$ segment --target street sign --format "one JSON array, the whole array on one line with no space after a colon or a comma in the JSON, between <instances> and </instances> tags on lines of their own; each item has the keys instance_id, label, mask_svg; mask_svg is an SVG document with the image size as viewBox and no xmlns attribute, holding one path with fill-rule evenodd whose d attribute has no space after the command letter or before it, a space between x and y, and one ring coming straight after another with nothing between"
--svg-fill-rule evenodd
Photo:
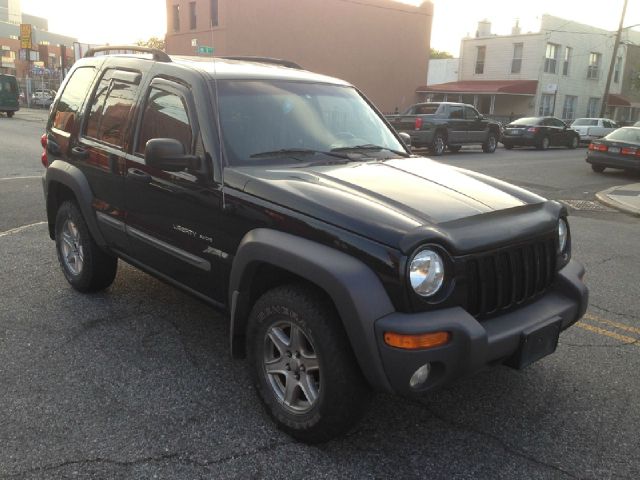
<instances>
[{"instance_id":1,"label":"street sign","mask_svg":"<svg viewBox=\"0 0 640 480\"><path fill-rule=\"evenodd\" d=\"M32 24L20 24L20 44L21 48L26 49L33 49L32 28Z\"/></svg>"},{"instance_id":2,"label":"street sign","mask_svg":"<svg viewBox=\"0 0 640 480\"><path fill-rule=\"evenodd\" d=\"M203 46L199 46L197 49L197 53L200 54L206 54L213 55L214 51L214 49L213 47Z\"/></svg>"},{"instance_id":3,"label":"street sign","mask_svg":"<svg viewBox=\"0 0 640 480\"><path fill-rule=\"evenodd\" d=\"M197 38L196 40L195 38L191 40L191 46L193 47L197 47Z\"/></svg>"}]
</instances>

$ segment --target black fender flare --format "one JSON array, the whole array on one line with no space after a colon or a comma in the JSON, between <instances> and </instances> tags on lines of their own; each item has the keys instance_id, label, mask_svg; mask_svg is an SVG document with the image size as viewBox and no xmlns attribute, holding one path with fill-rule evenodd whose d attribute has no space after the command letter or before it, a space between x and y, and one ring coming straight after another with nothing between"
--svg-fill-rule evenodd
<instances>
[{"instance_id":1,"label":"black fender flare","mask_svg":"<svg viewBox=\"0 0 640 480\"><path fill-rule=\"evenodd\" d=\"M283 232L264 228L249 231L241 241L232 266L229 288L231 311L231 346L233 354L234 342L243 337L251 307L248 303L248 288L255 272L259 265L267 263L295 274L316 285L327 293L334 303L362 372L372 387L378 390L392 391L380 358L374 325L376 320L395 311L392 303L379 279L371 269L358 259L330 247Z\"/></svg>"},{"instance_id":2,"label":"black fender flare","mask_svg":"<svg viewBox=\"0 0 640 480\"><path fill-rule=\"evenodd\" d=\"M73 193L76 199L85 221L94 240L99 246L104 248L107 245L101 232L98 227L97 220L92 207L94 196L87 179L80 169L66 162L56 160L49 165L43 178L43 182L50 235L53 239L53 234L55 227L55 210L51 204L52 200L52 195L55 188L55 184L60 184L70 189Z\"/></svg>"}]
</instances>

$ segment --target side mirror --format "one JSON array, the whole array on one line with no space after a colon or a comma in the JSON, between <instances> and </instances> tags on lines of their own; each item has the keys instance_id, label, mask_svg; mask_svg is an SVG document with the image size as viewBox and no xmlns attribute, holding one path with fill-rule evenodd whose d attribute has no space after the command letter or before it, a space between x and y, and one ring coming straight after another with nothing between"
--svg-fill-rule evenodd
<instances>
[{"instance_id":1,"label":"side mirror","mask_svg":"<svg viewBox=\"0 0 640 480\"><path fill-rule=\"evenodd\" d=\"M411 137L408 133L404 132L399 132L399 136L402 140L406 147L407 147L410 149L412 143L411 138Z\"/></svg>"},{"instance_id":2,"label":"side mirror","mask_svg":"<svg viewBox=\"0 0 640 480\"><path fill-rule=\"evenodd\" d=\"M483 114L479 114L477 118L477 120L485 120L486 118Z\"/></svg>"},{"instance_id":3,"label":"side mirror","mask_svg":"<svg viewBox=\"0 0 640 480\"><path fill-rule=\"evenodd\" d=\"M145 147L145 163L150 166L166 171L174 172L186 169L193 170L197 170L200 166L200 157L185 154L184 146L180 141L170 138L156 138L148 141Z\"/></svg>"}]
</instances>

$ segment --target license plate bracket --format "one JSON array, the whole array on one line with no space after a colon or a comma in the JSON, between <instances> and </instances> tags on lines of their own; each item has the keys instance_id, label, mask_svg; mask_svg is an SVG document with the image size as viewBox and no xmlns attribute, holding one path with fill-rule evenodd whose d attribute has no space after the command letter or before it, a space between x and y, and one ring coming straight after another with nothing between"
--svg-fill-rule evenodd
<instances>
[{"instance_id":1,"label":"license plate bracket","mask_svg":"<svg viewBox=\"0 0 640 480\"><path fill-rule=\"evenodd\" d=\"M522 369L535 362L556 351L561 325L561 317L554 317L526 329L522 331L521 335L520 344L517 351L504 363L513 368Z\"/></svg>"}]
</instances>

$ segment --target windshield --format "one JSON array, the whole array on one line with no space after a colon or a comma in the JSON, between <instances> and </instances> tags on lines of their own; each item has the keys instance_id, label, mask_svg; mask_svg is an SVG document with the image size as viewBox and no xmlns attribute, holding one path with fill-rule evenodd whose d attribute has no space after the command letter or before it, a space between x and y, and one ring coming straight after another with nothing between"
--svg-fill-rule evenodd
<instances>
[{"instance_id":1,"label":"windshield","mask_svg":"<svg viewBox=\"0 0 640 480\"><path fill-rule=\"evenodd\" d=\"M335 160L336 155L325 155L332 150L363 146L377 146L379 151L395 150L405 152L404 148L384 123L353 87L290 81L266 80L219 80L217 84L221 128L227 158L230 165L248 165L268 162L317 161L312 155L324 155L329 160ZM371 156L375 150L365 149Z\"/></svg>"},{"instance_id":2,"label":"windshield","mask_svg":"<svg viewBox=\"0 0 640 480\"><path fill-rule=\"evenodd\" d=\"M541 123L541 118L537 117L525 117L516 120L510 123L512 125L537 125Z\"/></svg>"},{"instance_id":3,"label":"windshield","mask_svg":"<svg viewBox=\"0 0 640 480\"><path fill-rule=\"evenodd\" d=\"M583 119L579 119L575 120L572 124L572 126L597 126L598 124L598 120L596 119L589 119L585 118Z\"/></svg>"},{"instance_id":4,"label":"windshield","mask_svg":"<svg viewBox=\"0 0 640 480\"><path fill-rule=\"evenodd\" d=\"M624 127L626 128L620 128L616 130L604 137L604 139L624 142L637 144L640 145L640 128L636 128L632 127L630 128Z\"/></svg>"}]
</instances>

